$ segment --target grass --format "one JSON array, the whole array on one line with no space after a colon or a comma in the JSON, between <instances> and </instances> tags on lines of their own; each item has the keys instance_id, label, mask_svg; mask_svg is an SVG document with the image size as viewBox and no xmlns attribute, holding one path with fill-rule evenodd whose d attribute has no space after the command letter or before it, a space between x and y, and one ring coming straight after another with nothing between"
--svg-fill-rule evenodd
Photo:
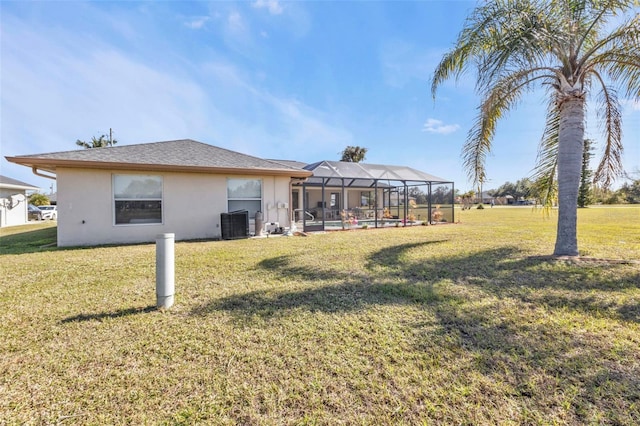
<instances>
[{"instance_id":1,"label":"grass","mask_svg":"<svg viewBox=\"0 0 640 426\"><path fill-rule=\"evenodd\" d=\"M553 250L555 219L545 219L527 207L494 209L455 211L460 224L338 232L302 237L176 243L176 305L168 311L155 310L155 248L154 244L83 249L41 248L54 236L55 227L28 228L0 234L0 419L7 424L323 424L639 424L640 416L640 263L640 207L580 209L579 215L580 262L545 258Z\"/></svg>"},{"instance_id":2,"label":"grass","mask_svg":"<svg viewBox=\"0 0 640 426\"><path fill-rule=\"evenodd\" d=\"M43 221L41 222L31 222L25 225L2 228L0 230L0 255L9 254L27 253L39 250L43 248L50 248L55 247L57 236L56 222L52 221Z\"/></svg>"}]
</instances>

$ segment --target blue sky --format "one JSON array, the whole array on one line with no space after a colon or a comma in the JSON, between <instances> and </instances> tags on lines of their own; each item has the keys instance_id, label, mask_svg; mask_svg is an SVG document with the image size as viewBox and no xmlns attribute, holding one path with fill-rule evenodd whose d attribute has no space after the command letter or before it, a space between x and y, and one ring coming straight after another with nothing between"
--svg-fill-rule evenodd
<instances>
[{"instance_id":1,"label":"blue sky","mask_svg":"<svg viewBox=\"0 0 640 426\"><path fill-rule=\"evenodd\" d=\"M472 73L442 86L434 103L430 93L430 76L443 54L450 49L475 1L298 1L259 0L239 2L151 2L1 1L0 143L0 173L48 189L53 182L33 175L30 169L7 162L4 156L73 150L77 139L88 140L112 129L120 145L187 138L265 158L291 159L307 162L337 159L347 145L365 146L369 151L365 162L407 165L453 181L461 192L472 188L463 169L460 153L478 106ZM543 124L546 101L542 93L533 93L498 126L492 155L488 159L485 189L528 176L534 166ZM632 172L640 169L640 104L624 102L625 168ZM591 119L586 136L599 141L598 126Z\"/></svg>"}]
</instances>

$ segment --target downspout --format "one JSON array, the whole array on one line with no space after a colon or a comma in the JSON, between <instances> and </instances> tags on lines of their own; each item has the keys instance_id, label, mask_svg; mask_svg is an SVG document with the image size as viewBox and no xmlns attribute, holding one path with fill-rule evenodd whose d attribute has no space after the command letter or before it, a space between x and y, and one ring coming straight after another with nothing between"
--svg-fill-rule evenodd
<instances>
[{"instance_id":1,"label":"downspout","mask_svg":"<svg viewBox=\"0 0 640 426\"><path fill-rule=\"evenodd\" d=\"M42 173L43 172L38 171L37 167L33 166L32 169L33 174L34 174L38 176L54 180L56 180L56 177Z\"/></svg>"}]
</instances>

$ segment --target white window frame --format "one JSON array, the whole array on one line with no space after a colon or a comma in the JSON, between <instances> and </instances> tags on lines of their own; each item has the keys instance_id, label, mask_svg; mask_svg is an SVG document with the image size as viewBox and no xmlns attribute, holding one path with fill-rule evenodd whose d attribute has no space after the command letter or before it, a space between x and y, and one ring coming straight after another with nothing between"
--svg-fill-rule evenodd
<instances>
[{"instance_id":1,"label":"white window frame","mask_svg":"<svg viewBox=\"0 0 640 426\"><path fill-rule=\"evenodd\" d=\"M229 208L230 202L235 201L259 201L259 209L256 211L263 211L264 184L263 178L237 177L228 177L226 181L227 205L227 212L234 211ZM229 197L229 185L230 181L258 181L260 184L260 197ZM254 215L249 212L249 219L252 220L254 219Z\"/></svg>"},{"instance_id":2,"label":"white window frame","mask_svg":"<svg viewBox=\"0 0 640 426\"><path fill-rule=\"evenodd\" d=\"M113 226L123 227L132 226L155 226L164 224L164 177L161 175L141 174L129 173L114 173L112 176L112 202ZM160 222L121 223L117 223L117 202L133 201L137 202L144 201L160 202ZM158 178L160 181L161 191L160 198L152 197L126 197L116 198L116 179L119 177L133 177L139 179L147 177Z\"/></svg>"}]
</instances>

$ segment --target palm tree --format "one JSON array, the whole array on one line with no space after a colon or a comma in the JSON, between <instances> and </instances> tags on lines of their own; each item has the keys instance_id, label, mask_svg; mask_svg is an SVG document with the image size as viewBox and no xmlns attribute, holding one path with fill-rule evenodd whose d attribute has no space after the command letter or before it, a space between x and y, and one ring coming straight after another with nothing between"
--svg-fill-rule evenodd
<instances>
[{"instance_id":1,"label":"palm tree","mask_svg":"<svg viewBox=\"0 0 640 426\"><path fill-rule=\"evenodd\" d=\"M347 146L342 153L341 161L358 163L364 160L368 149L364 147L354 146Z\"/></svg>"},{"instance_id":2,"label":"palm tree","mask_svg":"<svg viewBox=\"0 0 640 426\"><path fill-rule=\"evenodd\" d=\"M497 123L528 92L540 85L547 88L549 95L548 111L534 178L546 191L545 201L548 206L557 180L559 210L554 255L577 256L577 199L581 170L587 100L595 100L603 124L604 144L603 156L594 178L607 187L622 171L621 103L618 99L618 90L632 100L640 99L640 18L636 12L625 19L625 14L633 11L633 0L492 0L476 8L468 18L453 49L446 54L436 68L432 81L432 94L434 98L439 86L450 77L458 77L472 64L477 67L477 90L482 99L478 116L463 148L464 167L475 184L486 180L484 163L491 146ZM610 22L613 18L623 23L613 28Z\"/></svg>"},{"instance_id":3,"label":"palm tree","mask_svg":"<svg viewBox=\"0 0 640 426\"><path fill-rule=\"evenodd\" d=\"M112 134L112 130L110 129L109 135L103 134L99 138L93 137L92 138L90 143L78 139L75 144L86 149L108 147L117 144L117 140L113 139Z\"/></svg>"}]
</instances>

